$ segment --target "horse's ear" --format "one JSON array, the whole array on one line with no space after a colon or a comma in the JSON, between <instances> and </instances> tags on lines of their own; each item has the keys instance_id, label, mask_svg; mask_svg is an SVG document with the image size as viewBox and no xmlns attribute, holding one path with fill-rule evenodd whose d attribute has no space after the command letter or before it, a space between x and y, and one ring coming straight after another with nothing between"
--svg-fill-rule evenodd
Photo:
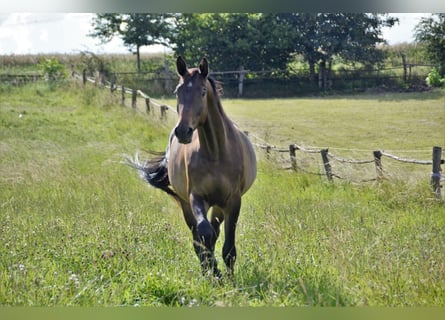
<instances>
[{"instance_id":1,"label":"horse's ear","mask_svg":"<svg viewBox=\"0 0 445 320\"><path fill-rule=\"evenodd\" d=\"M208 65L208 61L204 56L201 61L199 67L200 74L205 77L207 77L209 69Z\"/></svg>"},{"instance_id":2,"label":"horse's ear","mask_svg":"<svg viewBox=\"0 0 445 320\"><path fill-rule=\"evenodd\" d=\"M177 69L178 74L181 76L185 76L188 72L187 66L185 62L181 56L178 56L176 63Z\"/></svg>"}]
</instances>

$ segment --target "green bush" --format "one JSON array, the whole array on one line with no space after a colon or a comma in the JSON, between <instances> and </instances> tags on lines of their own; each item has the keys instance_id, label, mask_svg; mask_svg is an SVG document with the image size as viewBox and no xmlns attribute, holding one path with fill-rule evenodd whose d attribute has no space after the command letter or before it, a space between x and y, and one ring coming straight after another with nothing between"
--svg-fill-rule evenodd
<instances>
[{"instance_id":1,"label":"green bush","mask_svg":"<svg viewBox=\"0 0 445 320\"><path fill-rule=\"evenodd\" d=\"M429 87L440 87L444 85L445 81L445 79L443 78L442 78L437 69L433 69L428 75L426 79L426 82Z\"/></svg>"},{"instance_id":2,"label":"green bush","mask_svg":"<svg viewBox=\"0 0 445 320\"><path fill-rule=\"evenodd\" d=\"M57 60L55 59L46 58L40 62L39 66L41 70L43 75L47 81L56 81L65 79L67 75L65 68L65 66Z\"/></svg>"}]
</instances>

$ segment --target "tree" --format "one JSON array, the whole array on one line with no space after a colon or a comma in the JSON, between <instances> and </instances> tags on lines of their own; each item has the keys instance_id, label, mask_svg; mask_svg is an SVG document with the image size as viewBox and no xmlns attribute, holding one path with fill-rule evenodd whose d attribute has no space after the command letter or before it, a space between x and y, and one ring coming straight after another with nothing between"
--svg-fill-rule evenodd
<instances>
[{"instance_id":1,"label":"tree","mask_svg":"<svg viewBox=\"0 0 445 320\"><path fill-rule=\"evenodd\" d=\"M248 53L249 47L246 45L250 36L248 28L248 19L247 14L183 14L178 24L176 42L176 53L183 56L192 63L197 62L204 56L210 57L212 68L218 70L232 70L238 68ZM230 58L226 55L230 52Z\"/></svg>"},{"instance_id":2,"label":"tree","mask_svg":"<svg viewBox=\"0 0 445 320\"><path fill-rule=\"evenodd\" d=\"M176 46L176 53L184 56L187 60L198 61L203 56L211 57L213 68L223 71L237 69L242 65L245 69L258 70L285 69L292 58L292 54L301 54L308 63L310 68L310 78L315 81L315 71L317 65L321 71L324 85L326 84L333 56L339 56L348 61L361 62L367 65L372 65L383 60L383 52L377 49L377 44L384 42L382 35L382 27L394 25L397 19L380 14L349 14L337 13L333 14L323 13L316 14L300 13L270 14L185 14L180 16L177 22L177 32L174 42Z\"/></svg>"},{"instance_id":3,"label":"tree","mask_svg":"<svg viewBox=\"0 0 445 320\"><path fill-rule=\"evenodd\" d=\"M238 13L234 14L184 14L178 19L177 28L177 34L174 41L176 45L175 52L190 61L198 61L204 56L210 57L212 68L223 71L239 69L242 65L244 69L257 70L284 68L290 57L287 51L283 49L284 37L279 31L279 26L272 15Z\"/></svg>"},{"instance_id":4,"label":"tree","mask_svg":"<svg viewBox=\"0 0 445 320\"><path fill-rule=\"evenodd\" d=\"M158 44L169 46L172 34L173 22L173 15L169 14L149 14L134 13L130 14L97 14L93 21L93 31L89 36L98 38L104 43L108 42L117 35L123 40L124 44L130 51L135 53L137 57L137 68L139 73L141 69L140 60L140 47Z\"/></svg>"},{"instance_id":5,"label":"tree","mask_svg":"<svg viewBox=\"0 0 445 320\"><path fill-rule=\"evenodd\" d=\"M432 14L431 16L422 18L418 25L416 26L415 31L416 42L417 41L425 45L426 54L428 58L432 63L436 65L441 75L445 75L445 13L438 13L436 14Z\"/></svg>"},{"instance_id":6,"label":"tree","mask_svg":"<svg viewBox=\"0 0 445 320\"><path fill-rule=\"evenodd\" d=\"M310 79L315 81L315 65L319 65L322 77L323 86L326 86L326 79L327 75L326 70L329 71L333 56L337 55L348 61L361 62L370 65L375 64L383 59L383 53L376 48L377 43L383 43L382 32L382 27L387 26L392 27L397 21L397 19L384 15L360 13L334 13L336 14L324 13L312 14L306 13L289 13L278 15L281 23L288 28L284 28L294 44L292 50L297 53L302 54L304 58L308 63L310 68Z\"/></svg>"}]
</instances>

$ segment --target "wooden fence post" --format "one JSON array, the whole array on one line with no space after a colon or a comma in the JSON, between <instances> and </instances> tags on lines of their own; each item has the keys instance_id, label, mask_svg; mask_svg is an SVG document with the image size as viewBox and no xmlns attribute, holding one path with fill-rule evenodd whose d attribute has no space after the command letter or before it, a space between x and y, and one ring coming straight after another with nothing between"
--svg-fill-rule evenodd
<instances>
[{"instance_id":1,"label":"wooden fence post","mask_svg":"<svg viewBox=\"0 0 445 320\"><path fill-rule=\"evenodd\" d=\"M403 80L406 84L407 80L407 66L406 55L405 53L401 53L402 60L403 66L403 71L404 69L403 76Z\"/></svg>"},{"instance_id":2,"label":"wooden fence post","mask_svg":"<svg viewBox=\"0 0 445 320\"><path fill-rule=\"evenodd\" d=\"M266 147L266 158L269 159L270 159L271 147L272 146L268 145Z\"/></svg>"},{"instance_id":3,"label":"wooden fence post","mask_svg":"<svg viewBox=\"0 0 445 320\"><path fill-rule=\"evenodd\" d=\"M289 147L289 152L290 156L291 166L294 171L297 171L296 157L296 153L297 147L296 148L295 144L290 144Z\"/></svg>"},{"instance_id":4,"label":"wooden fence post","mask_svg":"<svg viewBox=\"0 0 445 320\"><path fill-rule=\"evenodd\" d=\"M379 181L383 179L383 170L381 160L382 154L380 150L375 150L377 151L373 151L374 160L377 176L377 180Z\"/></svg>"},{"instance_id":5,"label":"wooden fence post","mask_svg":"<svg viewBox=\"0 0 445 320\"><path fill-rule=\"evenodd\" d=\"M99 79L100 75L99 71L95 71L94 74L94 85L97 86L98 86L99 82Z\"/></svg>"},{"instance_id":6,"label":"wooden fence post","mask_svg":"<svg viewBox=\"0 0 445 320\"><path fill-rule=\"evenodd\" d=\"M167 59L165 59L164 62L164 91L167 92L172 89L170 84L172 77L170 74L169 63Z\"/></svg>"},{"instance_id":7,"label":"wooden fence post","mask_svg":"<svg viewBox=\"0 0 445 320\"><path fill-rule=\"evenodd\" d=\"M122 89L122 93L121 100L122 105L125 105L125 88L123 84L121 88Z\"/></svg>"},{"instance_id":8,"label":"wooden fence post","mask_svg":"<svg viewBox=\"0 0 445 320\"><path fill-rule=\"evenodd\" d=\"M431 181L431 185L435 194L437 198L441 198L441 187L440 183L441 175L441 160L442 148L437 146L436 145L433 149L432 158L433 156L432 172Z\"/></svg>"},{"instance_id":9,"label":"wooden fence post","mask_svg":"<svg viewBox=\"0 0 445 320\"><path fill-rule=\"evenodd\" d=\"M136 108L137 91L138 90L133 89L132 92L132 108Z\"/></svg>"},{"instance_id":10,"label":"wooden fence post","mask_svg":"<svg viewBox=\"0 0 445 320\"><path fill-rule=\"evenodd\" d=\"M323 162L328 180L332 181L332 172L328 157L328 149L323 149L319 152L321 152L321 154Z\"/></svg>"},{"instance_id":11,"label":"wooden fence post","mask_svg":"<svg viewBox=\"0 0 445 320\"><path fill-rule=\"evenodd\" d=\"M160 106L161 114L161 119L167 119L167 115L166 112L168 108L166 105L162 105Z\"/></svg>"},{"instance_id":12,"label":"wooden fence post","mask_svg":"<svg viewBox=\"0 0 445 320\"><path fill-rule=\"evenodd\" d=\"M146 112L149 113L150 113L150 98L146 98L145 100L146 104Z\"/></svg>"},{"instance_id":13,"label":"wooden fence post","mask_svg":"<svg viewBox=\"0 0 445 320\"><path fill-rule=\"evenodd\" d=\"M87 75L86 77L87 70L85 69L83 69L82 76L83 85L85 85L87 81Z\"/></svg>"},{"instance_id":14,"label":"wooden fence post","mask_svg":"<svg viewBox=\"0 0 445 320\"><path fill-rule=\"evenodd\" d=\"M245 74L244 68L245 67L241 66L239 71L238 88L238 96L241 97L243 93L243 82Z\"/></svg>"}]
</instances>

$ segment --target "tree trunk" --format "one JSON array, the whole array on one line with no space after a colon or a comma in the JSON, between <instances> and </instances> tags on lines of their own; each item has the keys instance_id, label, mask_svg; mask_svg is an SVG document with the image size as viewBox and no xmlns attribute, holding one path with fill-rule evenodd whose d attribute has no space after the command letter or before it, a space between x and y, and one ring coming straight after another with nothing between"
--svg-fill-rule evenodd
<instances>
[{"instance_id":1,"label":"tree trunk","mask_svg":"<svg viewBox=\"0 0 445 320\"><path fill-rule=\"evenodd\" d=\"M326 90L326 61L324 60L322 60L319 65L319 79L318 77L319 83L319 88L325 90Z\"/></svg>"},{"instance_id":2,"label":"tree trunk","mask_svg":"<svg viewBox=\"0 0 445 320\"><path fill-rule=\"evenodd\" d=\"M407 66L406 55L405 53L401 53L402 60L404 72L403 75L403 80L406 84L407 80Z\"/></svg>"},{"instance_id":3,"label":"tree trunk","mask_svg":"<svg viewBox=\"0 0 445 320\"><path fill-rule=\"evenodd\" d=\"M315 79L315 62L311 61L309 61L309 69L310 73L309 78L310 82L313 82Z\"/></svg>"},{"instance_id":4,"label":"tree trunk","mask_svg":"<svg viewBox=\"0 0 445 320\"><path fill-rule=\"evenodd\" d=\"M331 73L332 69L332 58L330 58L329 61L327 70L326 75L326 82L325 84L328 90L329 89L332 87Z\"/></svg>"},{"instance_id":5,"label":"tree trunk","mask_svg":"<svg viewBox=\"0 0 445 320\"><path fill-rule=\"evenodd\" d=\"M137 49L137 53L136 51L137 59L137 70L139 74L141 71L140 53L140 47L138 44Z\"/></svg>"}]
</instances>

